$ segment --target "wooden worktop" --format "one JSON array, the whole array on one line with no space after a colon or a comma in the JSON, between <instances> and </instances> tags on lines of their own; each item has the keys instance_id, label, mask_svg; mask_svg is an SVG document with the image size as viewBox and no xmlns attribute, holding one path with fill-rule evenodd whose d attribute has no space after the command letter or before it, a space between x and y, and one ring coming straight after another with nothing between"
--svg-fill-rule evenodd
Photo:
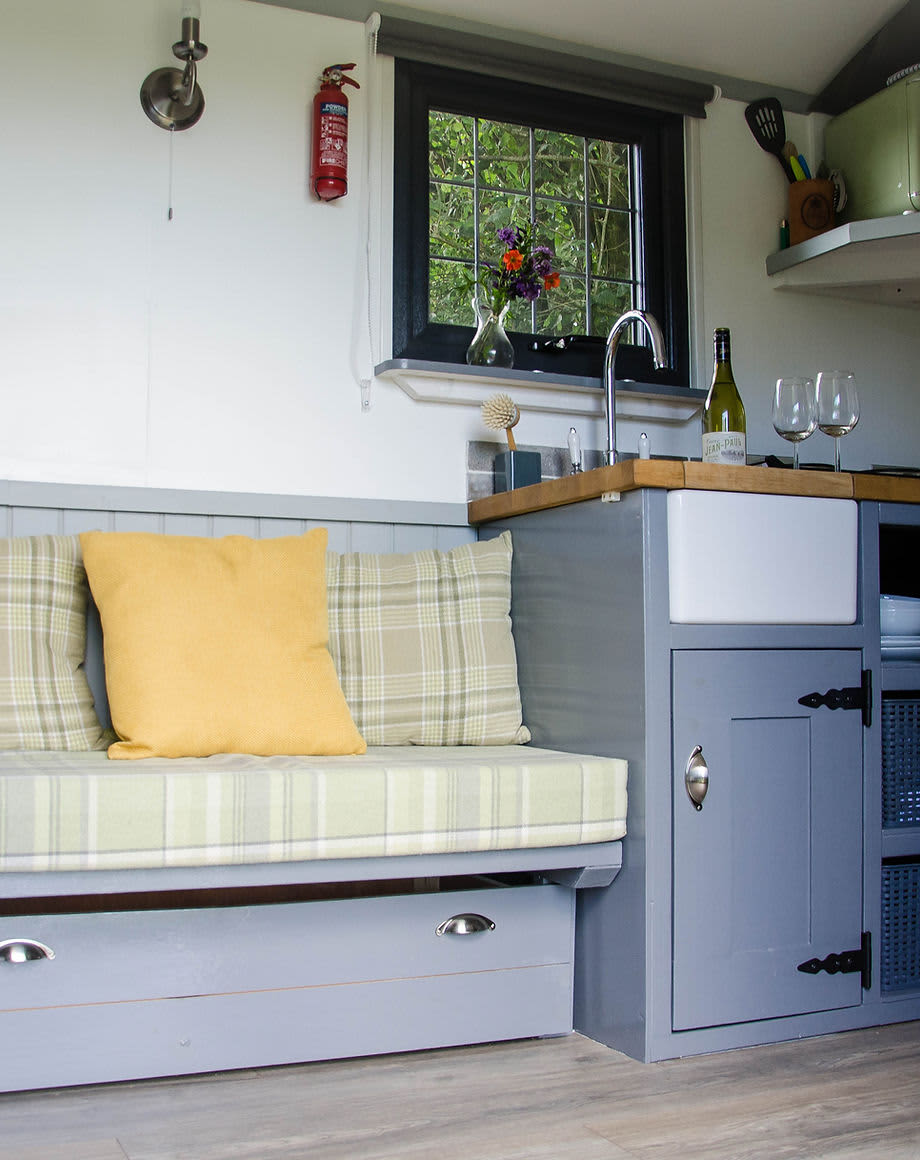
<instances>
[{"instance_id":1,"label":"wooden worktop","mask_svg":"<svg viewBox=\"0 0 920 1160\"><path fill-rule=\"evenodd\" d=\"M920 479L902 476L857 474L756 467L730 467L687 461L630 459L609 467L603 467L472 501L468 506L470 524L475 524L596 498L608 492L622 492L645 488L716 490L765 494L780 494L893 502L920 503Z\"/></svg>"}]
</instances>

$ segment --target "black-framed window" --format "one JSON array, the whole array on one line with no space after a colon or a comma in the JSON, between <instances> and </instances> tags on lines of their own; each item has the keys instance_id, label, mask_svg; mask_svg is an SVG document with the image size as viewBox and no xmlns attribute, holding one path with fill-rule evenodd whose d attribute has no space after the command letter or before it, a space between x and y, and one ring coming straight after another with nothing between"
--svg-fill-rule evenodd
<instances>
[{"instance_id":1,"label":"black-framed window","mask_svg":"<svg viewBox=\"0 0 920 1160\"><path fill-rule=\"evenodd\" d=\"M684 181L683 119L679 115L412 61L395 61L394 293L393 316L394 357L462 363L473 332L471 307L468 323L438 320L456 310L444 288L456 268L457 287L465 285L461 267L479 261L473 236L447 243L432 227L431 200L465 196L478 179L479 166L447 165L433 159L429 141L446 126L477 142L488 141L507 128L518 127L522 165L486 182L485 195L506 208L519 202L520 213L537 212L537 234L553 246L557 241L554 222L564 211L569 221L583 201L585 271L581 274L561 230L562 292L551 310L552 291L531 311L524 304L508 323L518 368L597 376L601 373L604 330L619 307L638 306L655 314L665 334L671 370L653 373L649 349L621 342L617 365L619 376L676 385L689 385L688 316ZM549 142L557 159L561 145L575 157L581 147L585 157L581 173L573 160L571 198L539 186L539 153ZM618 257L600 252L592 234L599 221L619 234ZM591 165L598 162L615 174L619 190L600 197ZM579 338L560 353L546 349L546 339L572 333L566 323L574 317L579 324ZM479 247L489 245L477 227Z\"/></svg>"}]
</instances>

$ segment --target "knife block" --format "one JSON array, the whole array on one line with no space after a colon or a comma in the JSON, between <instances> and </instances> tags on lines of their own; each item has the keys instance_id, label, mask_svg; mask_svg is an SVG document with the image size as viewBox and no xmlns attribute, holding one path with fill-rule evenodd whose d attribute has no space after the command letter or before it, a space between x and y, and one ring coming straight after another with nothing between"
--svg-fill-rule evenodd
<instances>
[{"instance_id":1,"label":"knife block","mask_svg":"<svg viewBox=\"0 0 920 1160\"><path fill-rule=\"evenodd\" d=\"M830 180L808 179L800 181L789 184L789 202L788 215L790 244L794 245L824 232L834 227L835 223L834 198L834 185Z\"/></svg>"}]
</instances>

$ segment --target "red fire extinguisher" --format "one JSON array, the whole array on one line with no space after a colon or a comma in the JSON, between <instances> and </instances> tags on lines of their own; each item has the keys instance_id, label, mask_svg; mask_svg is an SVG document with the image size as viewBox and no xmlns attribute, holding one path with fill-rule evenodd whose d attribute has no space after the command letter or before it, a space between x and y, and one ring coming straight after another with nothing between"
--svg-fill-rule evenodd
<instances>
[{"instance_id":1,"label":"red fire extinguisher","mask_svg":"<svg viewBox=\"0 0 920 1160\"><path fill-rule=\"evenodd\" d=\"M360 85L345 72L356 67L354 63L327 66L322 73L320 91L314 96L311 185L317 197L326 202L346 195L347 190L348 101L342 87L347 83L359 89Z\"/></svg>"}]
</instances>

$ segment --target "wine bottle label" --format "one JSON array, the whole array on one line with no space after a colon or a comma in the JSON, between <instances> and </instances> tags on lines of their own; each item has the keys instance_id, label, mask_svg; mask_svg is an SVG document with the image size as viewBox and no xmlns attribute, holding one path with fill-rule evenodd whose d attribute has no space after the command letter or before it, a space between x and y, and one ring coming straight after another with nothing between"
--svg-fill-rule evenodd
<instances>
[{"instance_id":1,"label":"wine bottle label","mask_svg":"<svg viewBox=\"0 0 920 1160\"><path fill-rule=\"evenodd\" d=\"M744 432L721 431L702 434L702 462L742 466L746 465L746 437Z\"/></svg>"}]
</instances>

